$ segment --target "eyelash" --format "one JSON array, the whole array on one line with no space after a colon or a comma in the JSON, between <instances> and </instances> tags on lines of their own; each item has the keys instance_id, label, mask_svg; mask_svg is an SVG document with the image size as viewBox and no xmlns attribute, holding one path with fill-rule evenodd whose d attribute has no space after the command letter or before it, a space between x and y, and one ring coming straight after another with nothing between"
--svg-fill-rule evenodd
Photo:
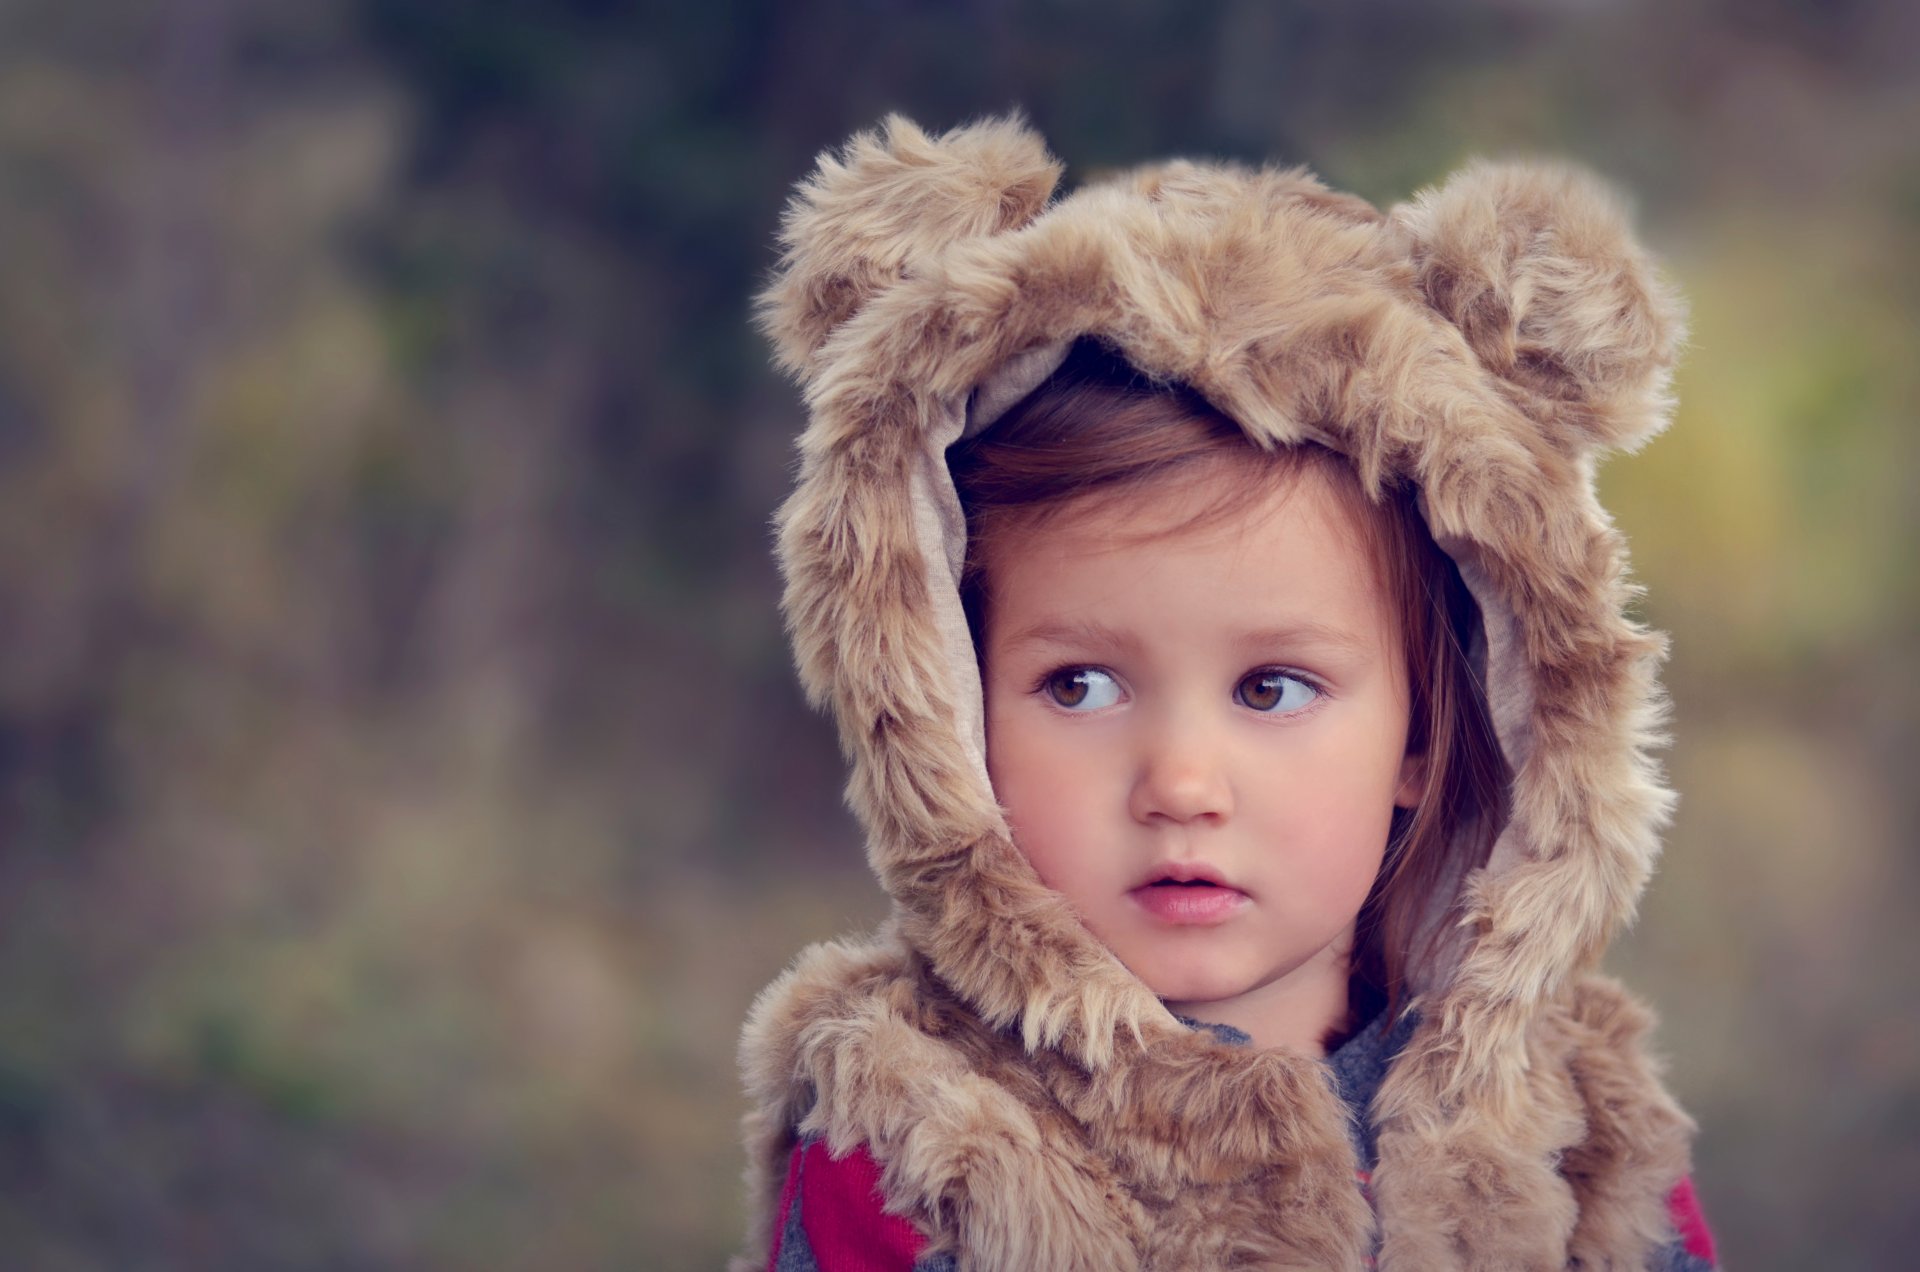
<instances>
[{"instance_id":1,"label":"eyelash","mask_svg":"<svg viewBox=\"0 0 1920 1272\"><path fill-rule=\"evenodd\" d=\"M1240 685L1249 680L1265 676L1281 677L1299 682L1313 691L1314 697L1306 705L1287 712L1262 712L1255 708L1248 707L1259 714L1282 719L1299 719L1316 712L1329 698L1328 690L1315 678L1297 670L1283 666L1264 666L1249 672L1235 685L1236 701Z\"/></svg>"},{"instance_id":2,"label":"eyelash","mask_svg":"<svg viewBox=\"0 0 1920 1272\"><path fill-rule=\"evenodd\" d=\"M1253 713L1279 719L1299 719L1316 712L1330 697L1329 691L1317 678L1296 669L1281 665L1267 665L1248 670L1234 685L1235 700L1239 705L1238 690L1246 681L1263 676L1285 677L1302 683L1314 691L1315 697L1307 705L1288 712L1263 712L1249 706ZM1062 664L1043 672L1029 689L1030 693L1039 697L1049 706L1066 714L1081 714L1056 702L1048 691L1051 683L1064 674L1085 671L1097 671L1119 682L1119 677L1109 669L1095 664Z\"/></svg>"}]
</instances>

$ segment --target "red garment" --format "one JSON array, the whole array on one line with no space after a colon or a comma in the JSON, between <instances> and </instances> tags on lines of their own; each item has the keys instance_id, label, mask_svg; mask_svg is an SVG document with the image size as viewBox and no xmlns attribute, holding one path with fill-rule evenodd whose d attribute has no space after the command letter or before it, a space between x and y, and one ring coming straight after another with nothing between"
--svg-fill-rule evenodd
<instances>
[{"instance_id":1,"label":"red garment","mask_svg":"<svg viewBox=\"0 0 1920 1272\"><path fill-rule=\"evenodd\" d=\"M1714 1240L1698 1200L1691 1177L1682 1180L1669 1196L1668 1205L1673 1224L1687 1252L1717 1268L1718 1264Z\"/></svg>"},{"instance_id":2,"label":"red garment","mask_svg":"<svg viewBox=\"0 0 1920 1272\"><path fill-rule=\"evenodd\" d=\"M768 1266L770 1272L776 1267L789 1214L796 1199L801 1203L801 1227L818 1267L825 1272L909 1272L927 1241L905 1218L883 1213L878 1164L862 1145L840 1160L832 1157L825 1142L817 1139L794 1148L776 1222Z\"/></svg>"}]
</instances>

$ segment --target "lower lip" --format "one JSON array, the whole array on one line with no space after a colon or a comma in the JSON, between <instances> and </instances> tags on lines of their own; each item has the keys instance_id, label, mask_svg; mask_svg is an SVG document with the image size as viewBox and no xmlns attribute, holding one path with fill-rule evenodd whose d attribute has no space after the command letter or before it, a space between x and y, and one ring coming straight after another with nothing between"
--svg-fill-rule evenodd
<instances>
[{"instance_id":1,"label":"lower lip","mask_svg":"<svg viewBox=\"0 0 1920 1272\"><path fill-rule=\"evenodd\" d=\"M1236 889L1220 886L1149 886L1133 889L1129 894L1136 904L1162 922L1177 925L1209 925L1223 922L1239 910L1249 899L1246 894Z\"/></svg>"}]
</instances>

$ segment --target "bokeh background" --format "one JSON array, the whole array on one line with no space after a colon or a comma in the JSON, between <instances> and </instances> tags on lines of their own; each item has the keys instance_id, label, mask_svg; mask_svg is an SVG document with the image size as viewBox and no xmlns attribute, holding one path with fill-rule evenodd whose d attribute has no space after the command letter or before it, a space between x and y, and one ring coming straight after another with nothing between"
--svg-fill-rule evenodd
<instances>
[{"instance_id":1,"label":"bokeh background","mask_svg":"<svg viewBox=\"0 0 1920 1272\"><path fill-rule=\"evenodd\" d=\"M1672 1085L1702 1122L1697 1181L1733 1269L1908 1267L1920 1242L1920 795L1917 370L1920 305L1920 8L1893 0L1370 2L615 3L611 0L9 0L0 10L0 1256L7 1269L688 1268L717 1266L742 1224L733 1040L752 995L798 947L878 917L830 732L798 702L780 633L767 524L787 482L800 409L746 323L787 191L820 150L898 108L933 129L1021 105L1081 178L1174 152L1302 162L1382 204L1405 197L1475 153L1567 153L1634 191L1643 228L1695 305L1676 427L1602 475L1659 627L1672 633L1679 819L1639 924L1612 961L1662 1009Z\"/></svg>"}]
</instances>

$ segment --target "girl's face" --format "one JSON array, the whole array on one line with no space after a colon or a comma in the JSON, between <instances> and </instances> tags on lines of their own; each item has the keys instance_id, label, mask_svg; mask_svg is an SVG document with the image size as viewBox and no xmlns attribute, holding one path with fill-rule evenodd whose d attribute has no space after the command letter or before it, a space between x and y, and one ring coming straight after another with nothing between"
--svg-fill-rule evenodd
<instances>
[{"instance_id":1,"label":"girl's face","mask_svg":"<svg viewBox=\"0 0 1920 1272\"><path fill-rule=\"evenodd\" d=\"M1353 925L1381 864L1394 806L1417 803L1423 778L1418 758L1407 756L1409 700L1396 628L1360 535L1321 474L1311 468L1224 522L1153 536L1155 526L1175 526L1207 496L1208 465L1130 492L1122 502L1076 501L1036 529L1009 531L987 547L989 597L983 630L989 773L1019 845L1045 883L1068 899L1087 927L1177 1013L1245 1029L1257 1042L1319 1054L1319 1036L1345 1009Z\"/></svg>"}]
</instances>

